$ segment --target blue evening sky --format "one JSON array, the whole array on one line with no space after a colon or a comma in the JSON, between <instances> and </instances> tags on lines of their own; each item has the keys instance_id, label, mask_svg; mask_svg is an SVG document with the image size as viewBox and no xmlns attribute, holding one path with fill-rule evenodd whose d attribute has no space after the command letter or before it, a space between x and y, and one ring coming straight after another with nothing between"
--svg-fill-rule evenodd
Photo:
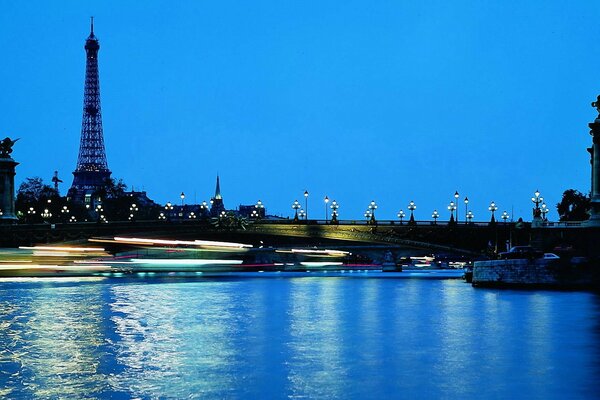
<instances>
[{"instance_id":1,"label":"blue evening sky","mask_svg":"<svg viewBox=\"0 0 600 400\"><path fill-rule=\"evenodd\" d=\"M115 177L146 191L156 202L177 201L182 190L190 201L202 202L214 194L215 176L219 172L225 204L228 209L262 200L271 214L292 215L291 203L308 188L310 217L324 218L323 196L339 201L341 219L359 219L372 198L379 204L377 218L392 218L412 200L417 203L416 219L429 219L435 208L447 219L447 206L455 191L468 196L477 220L489 219L488 204L492 200L516 217L531 218L531 195L538 187L553 210L565 188L589 192L590 168L586 147L592 145L587 124L597 116L590 104L600 92L600 54L598 50L600 1L525 1L217 1L100 1L2 1L0 12L0 136L21 137L12 155L20 163L16 178L17 186L25 177L40 176L49 183L55 169L65 181L60 190L65 192L71 183L79 146L85 63L84 42L89 33L89 16L95 16L95 31L101 46L99 57L105 143L109 166ZM461 200L460 219L464 219L464 205Z\"/></svg>"}]
</instances>

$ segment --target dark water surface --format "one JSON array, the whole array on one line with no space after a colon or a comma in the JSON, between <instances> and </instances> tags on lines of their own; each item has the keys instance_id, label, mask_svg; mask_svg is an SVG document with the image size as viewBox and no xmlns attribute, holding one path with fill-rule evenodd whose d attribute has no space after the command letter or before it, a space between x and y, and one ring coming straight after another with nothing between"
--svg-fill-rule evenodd
<instances>
[{"instance_id":1,"label":"dark water surface","mask_svg":"<svg viewBox=\"0 0 600 400\"><path fill-rule=\"evenodd\" d=\"M0 398L351 398L438 398L447 399L506 398L560 399L571 398L597 398L600 394L600 298L594 293L475 289L459 280L377 279L373 273L348 277L279 277L275 276L185 279L143 279L109 278L101 280L34 281L0 282Z\"/></svg>"}]
</instances>

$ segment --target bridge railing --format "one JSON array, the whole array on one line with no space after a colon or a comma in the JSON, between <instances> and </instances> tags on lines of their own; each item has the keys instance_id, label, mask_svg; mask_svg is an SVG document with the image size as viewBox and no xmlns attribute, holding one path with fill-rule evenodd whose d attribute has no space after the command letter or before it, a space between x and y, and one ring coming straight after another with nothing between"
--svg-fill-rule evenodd
<instances>
[{"instance_id":1,"label":"bridge railing","mask_svg":"<svg viewBox=\"0 0 600 400\"><path fill-rule=\"evenodd\" d=\"M379 226L424 226L446 226L450 225L450 221L437 221L436 223L427 220L423 221L414 221L414 223L409 223L409 221L389 220L376 220L376 225ZM316 219L300 220L296 222L292 219L279 219L275 220L267 219L263 219L258 222L262 224L287 224L310 225L330 225L332 224L331 220L320 220ZM339 219L336 224L343 225L360 225L365 226L372 225L371 221L363 220L343 220ZM488 226L490 222L455 222L454 225L465 226ZM508 226L514 224L514 222L497 222L498 227L504 225Z\"/></svg>"}]
</instances>

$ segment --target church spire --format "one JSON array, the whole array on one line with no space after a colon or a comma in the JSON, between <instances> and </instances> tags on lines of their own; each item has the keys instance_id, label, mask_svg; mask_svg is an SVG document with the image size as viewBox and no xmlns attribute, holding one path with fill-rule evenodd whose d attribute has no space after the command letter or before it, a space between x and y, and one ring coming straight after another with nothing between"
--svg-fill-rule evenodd
<instances>
[{"instance_id":1,"label":"church spire","mask_svg":"<svg viewBox=\"0 0 600 400\"><path fill-rule=\"evenodd\" d=\"M222 199L220 188L220 181L219 176L217 173L216 187L214 199Z\"/></svg>"}]
</instances>

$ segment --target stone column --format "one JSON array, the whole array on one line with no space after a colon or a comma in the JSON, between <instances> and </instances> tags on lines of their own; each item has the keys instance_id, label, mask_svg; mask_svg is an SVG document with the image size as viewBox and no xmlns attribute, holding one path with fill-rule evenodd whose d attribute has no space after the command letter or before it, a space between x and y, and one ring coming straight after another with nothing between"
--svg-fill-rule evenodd
<instances>
[{"instance_id":1,"label":"stone column","mask_svg":"<svg viewBox=\"0 0 600 400\"><path fill-rule=\"evenodd\" d=\"M591 134L593 138L593 144L590 152L592 160L592 172L591 195L591 215L587 225L596 227L600 226L600 96L598 96L598 100L592 103L592 106L598 109L599 114L595 121L589 124Z\"/></svg>"},{"instance_id":2,"label":"stone column","mask_svg":"<svg viewBox=\"0 0 600 400\"><path fill-rule=\"evenodd\" d=\"M0 211L3 213L0 216L0 224L9 224L16 223L17 219L15 212L14 184L15 168L19 163L15 162L8 154L0 154Z\"/></svg>"}]
</instances>

